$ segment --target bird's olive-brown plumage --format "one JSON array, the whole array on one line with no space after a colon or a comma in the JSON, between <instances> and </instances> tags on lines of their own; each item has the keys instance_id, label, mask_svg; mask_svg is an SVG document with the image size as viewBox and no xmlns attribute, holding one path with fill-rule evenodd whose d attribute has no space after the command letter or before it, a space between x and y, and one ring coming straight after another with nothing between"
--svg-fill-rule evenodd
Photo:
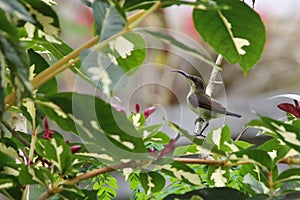
<instances>
[{"instance_id":1,"label":"bird's olive-brown plumage","mask_svg":"<svg viewBox=\"0 0 300 200\"><path fill-rule=\"evenodd\" d=\"M211 119L217 118L222 116L225 115L237 117L241 117L241 115L230 112L223 106L211 97L209 96L205 93L206 85L201 75L199 76L194 76L190 75L183 71L179 70L175 70L171 72L176 72L184 76L188 81L190 85L190 90L187 96L187 103L191 110L196 113L199 117L200 118L206 121L208 121Z\"/></svg>"}]
</instances>

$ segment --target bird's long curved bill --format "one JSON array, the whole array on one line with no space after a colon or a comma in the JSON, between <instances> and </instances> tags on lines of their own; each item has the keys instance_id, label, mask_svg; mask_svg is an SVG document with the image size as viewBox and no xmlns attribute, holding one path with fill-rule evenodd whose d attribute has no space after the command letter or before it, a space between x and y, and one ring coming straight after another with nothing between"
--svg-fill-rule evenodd
<instances>
[{"instance_id":1,"label":"bird's long curved bill","mask_svg":"<svg viewBox=\"0 0 300 200\"><path fill-rule=\"evenodd\" d=\"M170 72L176 72L181 74L187 78L191 77L185 72L181 70L173 70Z\"/></svg>"}]
</instances>

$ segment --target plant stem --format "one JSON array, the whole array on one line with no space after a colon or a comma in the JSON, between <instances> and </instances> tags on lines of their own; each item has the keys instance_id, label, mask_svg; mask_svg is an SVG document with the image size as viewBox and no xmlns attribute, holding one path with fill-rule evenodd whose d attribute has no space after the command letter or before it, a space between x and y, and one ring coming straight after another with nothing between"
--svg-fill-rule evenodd
<instances>
[{"instance_id":1,"label":"plant stem","mask_svg":"<svg viewBox=\"0 0 300 200\"><path fill-rule=\"evenodd\" d=\"M213 92L217 76L220 70L218 69L220 68L215 67L214 66L210 76L208 84L206 88L206 94L209 96L211 96ZM223 57L220 53L217 57L216 64L218 66L220 66L222 62L223 58Z\"/></svg>"},{"instance_id":2,"label":"plant stem","mask_svg":"<svg viewBox=\"0 0 300 200\"><path fill-rule=\"evenodd\" d=\"M82 181L85 180L92 178L100 174L102 174L130 167L132 168L133 166L138 167L136 163L134 162L126 162L128 163L124 163L116 165L111 166L107 166L87 172L71 179L68 179L61 184L64 185L73 185L77 184ZM175 161L187 164L211 165L214 166L222 166L231 167L241 165L250 164L254 164L248 161L243 161L235 162L233 163L227 160L211 160L192 158L174 158L174 162ZM37 199L40 200L44 200L49 197L63 191L63 188L52 188L43 194ZM295 159L297 158L290 159L286 158L279 161L279 163L290 164L298 164L300 163L300 159ZM144 166L145 163L140 163L139 166Z\"/></svg>"},{"instance_id":3,"label":"plant stem","mask_svg":"<svg viewBox=\"0 0 300 200\"><path fill-rule=\"evenodd\" d=\"M20 135L11 127L10 126L7 122L3 121L0 122L4 125L4 126L7 130L8 129L11 134L26 146L29 147L30 147L30 143L27 142L26 139L25 139Z\"/></svg>"},{"instance_id":4,"label":"plant stem","mask_svg":"<svg viewBox=\"0 0 300 200\"><path fill-rule=\"evenodd\" d=\"M140 17L135 20L130 24L128 26L129 30L133 29L134 28L142 21L152 13L160 7L161 3L160 1L157 1L152 7L144 12Z\"/></svg>"}]
</instances>

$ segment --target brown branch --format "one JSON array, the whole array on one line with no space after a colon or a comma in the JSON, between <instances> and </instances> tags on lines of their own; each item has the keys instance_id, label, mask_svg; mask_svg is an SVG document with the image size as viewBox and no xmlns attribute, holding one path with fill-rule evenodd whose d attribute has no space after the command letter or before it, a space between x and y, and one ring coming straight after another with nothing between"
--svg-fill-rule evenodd
<instances>
[{"instance_id":1,"label":"brown branch","mask_svg":"<svg viewBox=\"0 0 300 200\"><path fill-rule=\"evenodd\" d=\"M22 143L26 146L30 148L30 143L24 138L20 135L11 127L10 126L7 122L3 121L0 122L5 126L6 129L10 131L12 135L16 138Z\"/></svg>"},{"instance_id":2,"label":"brown branch","mask_svg":"<svg viewBox=\"0 0 300 200\"><path fill-rule=\"evenodd\" d=\"M118 170L118 169L122 169L135 166L136 167L137 166L135 162L126 162L128 163L124 163L116 165L111 166L107 166L97 169L90 171L75 177L70 179L65 180L60 186L63 185L74 185L84 180L86 180L94 177L100 174L102 174ZM63 191L64 189L61 187L56 187L48 190L39 197L38 200L44 200L51 196L52 196Z\"/></svg>"},{"instance_id":3,"label":"brown branch","mask_svg":"<svg viewBox=\"0 0 300 200\"><path fill-rule=\"evenodd\" d=\"M131 168L136 168L139 166L144 166L145 162L143 163L137 163L133 161L129 162L116 165L111 166L107 166L87 172L71 179L68 179L61 184L60 186L65 185L73 185L77 184L82 181L85 180L92 178L98 175L118 170L118 169ZM175 161L187 164L211 165L216 166L225 166L230 167L247 164L252 164L251 162L247 161L241 161L233 163L227 160L210 160L190 158L174 158L174 162ZM57 187L49 190L42 194L38 199L39 200L44 200L51 196L52 196L64 190L63 188L57 188ZM296 164L300 165L300 159L296 158L287 158L280 160L279 163L290 164Z\"/></svg>"}]
</instances>

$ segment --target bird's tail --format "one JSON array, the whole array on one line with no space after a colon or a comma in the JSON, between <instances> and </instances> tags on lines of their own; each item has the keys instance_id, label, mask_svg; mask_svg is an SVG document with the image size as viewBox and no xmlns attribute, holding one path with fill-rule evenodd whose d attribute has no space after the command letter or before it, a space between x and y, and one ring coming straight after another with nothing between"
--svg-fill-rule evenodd
<instances>
[{"instance_id":1,"label":"bird's tail","mask_svg":"<svg viewBox=\"0 0 300 200\"><path fill-rule=\"evenodd\" d=\"M233 116L234 117L241 118L242 116L238 114L226 111L226 115Z\"/></svg>"}]
</instances>

